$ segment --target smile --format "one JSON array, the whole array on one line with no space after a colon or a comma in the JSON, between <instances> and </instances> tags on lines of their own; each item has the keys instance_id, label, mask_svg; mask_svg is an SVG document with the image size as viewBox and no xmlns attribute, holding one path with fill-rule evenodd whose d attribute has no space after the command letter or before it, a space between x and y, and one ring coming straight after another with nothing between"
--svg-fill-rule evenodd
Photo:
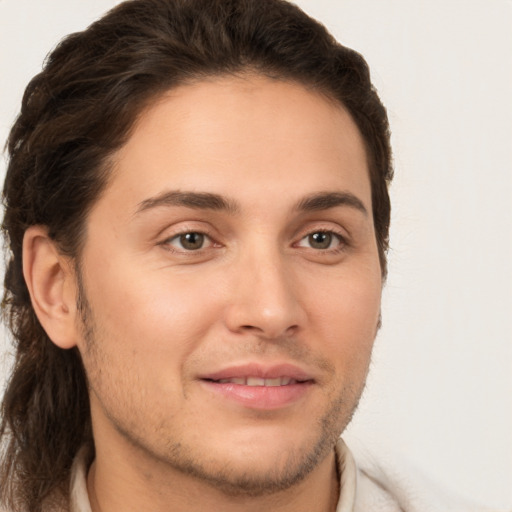
<instances>
[{"instance_id":1,"label":"smile","mask_svg":"<svg viewBox=\"0 0 512 512\"><path fill-rule=\"evenodd\" d=\"M229 383L247 386L252 386L256 387L260 386L271 387L286 386L296 384L300 382L290 377L267 378L253 377L235 377L222 379L215 381L221 384Z\"/></svg>"},{"instance_id":2,"label":"smile","mask_svg":"<svg viewBox=\"0 0 512 512\"><path fill-rule=\"evenodd\" d=\"M200 377L200 381L211 396L246 409L269 410L283 409L303 401L315 386L316 379L312 375L295 365L285 364L269 365L263 365L255 363L231 366Z\"/></svg>"}]
</instances>

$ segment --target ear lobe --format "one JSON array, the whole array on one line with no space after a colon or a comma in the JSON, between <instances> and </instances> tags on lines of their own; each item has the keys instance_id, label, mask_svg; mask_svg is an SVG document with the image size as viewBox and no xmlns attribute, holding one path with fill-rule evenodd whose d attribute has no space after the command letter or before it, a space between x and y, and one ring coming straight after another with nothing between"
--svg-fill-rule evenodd
<instances>
[{"instance_id":1,"label":"ear lobe","mask_svg":"<svg viewBox=\"0 0 512 512\"><path fill-rule=\"evenodd\" d=\"M54 241L50 239L46 228L42 226L30 226L25 233L23 243L23 273L30 295L33 308L42 326L52 341L61 348L66 349L73 348L77 344L76 311L76 282L74 272L68 259L59 253Z\"/></svg>"}]
</instances>

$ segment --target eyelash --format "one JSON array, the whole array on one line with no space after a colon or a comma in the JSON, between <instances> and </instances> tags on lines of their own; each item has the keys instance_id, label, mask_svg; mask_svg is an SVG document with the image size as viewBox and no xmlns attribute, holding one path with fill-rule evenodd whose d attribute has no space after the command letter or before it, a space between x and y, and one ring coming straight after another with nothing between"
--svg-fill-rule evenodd
<instances>
[{"instance_id":1,"label":"eyelash","mask_svg":"<svg viewBox=\"0 0 512 512\"><path fill-rule=\"evenodd\" d=\"M312 231L308 233L300 239L299 243L314 235L321 234L331 235L333 238L338 240L338 244L335 248L317 249L320 253L329 254L337 254L345 250L348 244L346 238L342 235L336 231L327 229L318 229Z\"/></svg>"},{"instance_id":2,"label":"eyelash","mask_svg":"<svg viewBox=\"0 0 512 512\"><path fill-rule=\"evenodd\" d=\"M189 229L185 229L169 237L159 244L169 251L175 253L189 255L200 254L209 249L215 246L216 243L212 236L206 231ZM319 234L324 234L331 235L333 239L337 239L338 243L335 248L318 249L311 247L308 248L314 250L320 254L333 255L343 252L347 248L348 244L345 236L334 230L324 229L317 229L307 233L306 235L302 236L298 242L293 246L304 247L299 244L311 236ZM204 248L204 244L199 248L195 250L191 249L187 249L183 247L179 249L172 246L171 243L174 241L179 241L181 236L182 237L191 234L200 235L204 237L205 243L209 242L209 247ZM221 247L219 243L217 247Z\"/></svg>"},{"instance_id":3,"label":"eyelash","mask_svg":"<svg viewBox=\"0 0 512 512\"><path fill-rule=\"evenodd\" d=\"M215 242L210 234L207 232L199 230L188 229L184 229L184 230L175 234L170 237L166 238L161 244L165 249L171 252L183 254L188 254L192 255L195 253L199 253L205 250L203 246L196 250L190 250L185 248L179 249L174 248L171 244L172 241L178 240L183 236L190 234L194 234L204 236L205 240L209 240L211 245L215 245Z\"/></svg>"}]
</instances>

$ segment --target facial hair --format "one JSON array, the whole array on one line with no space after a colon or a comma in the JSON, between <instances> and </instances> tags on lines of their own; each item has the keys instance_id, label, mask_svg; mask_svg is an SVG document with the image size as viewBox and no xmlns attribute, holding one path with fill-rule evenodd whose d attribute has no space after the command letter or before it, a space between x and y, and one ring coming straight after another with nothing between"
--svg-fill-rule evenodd
<instances>
[{"instance_id":1,"label":"facial hair","mask_svg":"<svg viewBox=\"0 0 512 512\"><path fill-rule=\"evenodd\" d=\"M94 318L94 312L87 298L86 291L81 278L78 278L78 308L80 314L82 335L85 342L82 355L88 377L90 393L94 393L102 405L104 412L117 432L138 452L145 458L150 458L160 465L164 465L205 484L229 496L238 498L267 496L287 490L299 484L333 451L338 438L351 420L363 391L365 378L359 389L344 387L334 394L329 407L317 422L316 429L318 433L315 440L302 450L294 450L286 455L285 462L262 474L249 471L238 471L229 466L229 453L224 464L211 467L202 460L196 450L183 443L181 439L167 439L165 445L156 450L147 439L136 432L128 424L106 405L107 400L102 400L101 385L98 380L103 372L102 367L108 372L108 363L101 349L101 330ZM300 360L304 355L294 342L289 341L278 344L286 354ZM246 353L260 353L265 350L262 346L241 347L241 351L247 348ZM317 366L331 366L327 360L316 361ZM89 379L89 373L94 373L94 379Z\"/></svg>"}]
</instances>

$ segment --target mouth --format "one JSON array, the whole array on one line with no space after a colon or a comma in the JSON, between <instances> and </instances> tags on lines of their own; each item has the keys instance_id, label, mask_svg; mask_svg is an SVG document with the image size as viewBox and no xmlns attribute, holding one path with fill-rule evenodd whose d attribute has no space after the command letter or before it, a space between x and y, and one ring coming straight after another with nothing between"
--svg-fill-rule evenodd
<instances>
[{"instance_id":1,"label":"mouth","mask_svg":"<svg viewBox=\"0 0 512 512\"><path fill-rule=\"evenodd\" d=\"M225 384L229 383L246 386L253 387L275 387L293 385L308 381L300 381L290 377L265 378L255 377L235 377L231 378L226 378L217 380L209 379L204 380L210 380L210 382L216 382L220 384Z\"/></svg>"},{"instance_id":2,"label":"mouth","mask_svg":"<svg viewBox=\"0 0 512 512\"><path fill-rule=\"evenodd\" d=\"M272 410L288 407L302 400L315 382L313 378L301 369L292 365L281 365L269 367L257 365L243 365L245 366L232 367L201 377L200 380L205 388L216 397L249 409Z\"/></svg>"}]
</instances>

